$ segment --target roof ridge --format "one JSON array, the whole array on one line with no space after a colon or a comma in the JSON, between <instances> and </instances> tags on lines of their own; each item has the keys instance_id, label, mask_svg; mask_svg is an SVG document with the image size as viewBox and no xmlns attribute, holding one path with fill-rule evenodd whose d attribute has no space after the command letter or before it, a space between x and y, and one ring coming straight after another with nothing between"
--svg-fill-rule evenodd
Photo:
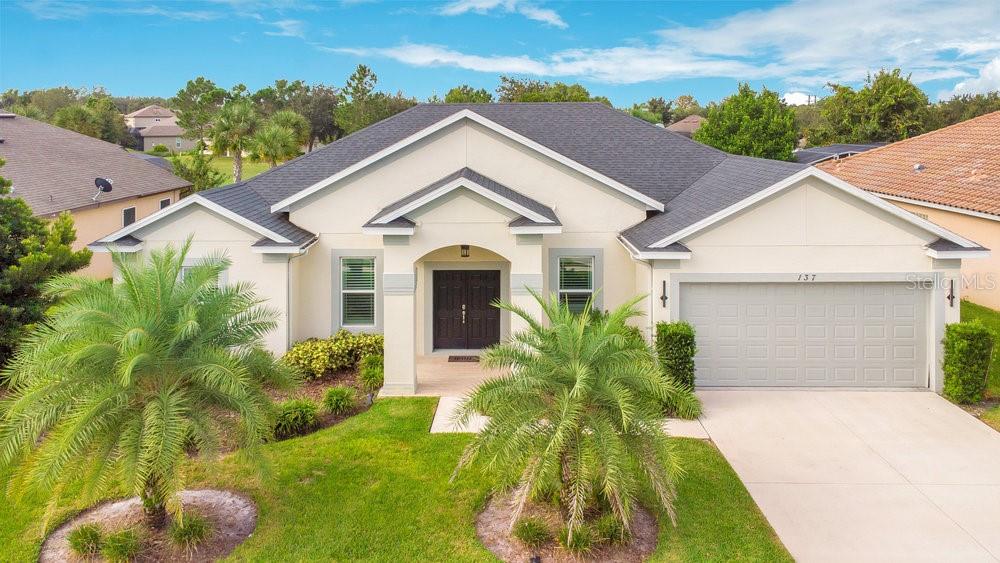
<instances>
[{"instance_id":1,"label":"roof ridge","mask_svg":"<svg viewBox=\"0 0 1000 563\"><path fill-rule=\"evenodd\" d=\"M996 115L1000 118L1000 110L997 110L955 123L911 137L892 142L887 142L883 145L874 148L867 151L848 156L837 160L838 162L842 162L859 157L863 155L870 155L891 147L896 147L908 142L916 140L934 134L958 127L958 126L967 125L984 118ZM863 143L853 143L856 144L865 144Z\"/></svg>"}]
</instances>

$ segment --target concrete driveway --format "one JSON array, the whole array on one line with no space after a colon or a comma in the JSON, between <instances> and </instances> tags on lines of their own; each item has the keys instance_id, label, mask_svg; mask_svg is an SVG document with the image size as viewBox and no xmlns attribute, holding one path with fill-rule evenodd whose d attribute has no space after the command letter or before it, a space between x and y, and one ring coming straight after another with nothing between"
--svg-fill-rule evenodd
<instances>
[{"instance_id":1,"label":"concrete driveway","mask_svg":"<svg viewBox=\"0 0 1000 563\"><path fill-rule=\"evenodd\" d=\"M786 546L798 561L1000 561L1000 434L932 392L916 392L699 390L706 410L701 422L710 436L730 462Z\"/></svg>"}]
</instances>

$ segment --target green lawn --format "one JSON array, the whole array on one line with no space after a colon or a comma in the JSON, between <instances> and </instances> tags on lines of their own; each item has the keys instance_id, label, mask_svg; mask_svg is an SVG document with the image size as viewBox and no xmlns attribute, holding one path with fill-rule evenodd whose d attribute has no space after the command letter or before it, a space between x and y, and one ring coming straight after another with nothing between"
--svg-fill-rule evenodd
<instances>
[{"instance_id":1,"label":"green lawn","mask_svg":"<svg viewBox=\"0 0 1000 563\"><path fill-rule=\"evenodd\" d=\"M189 472L190 487L214 486L242 491L253 497L260 509L258 529L233 555L231 560L345 560L360 559L386 561L417 560L480 561L494 560L477 541L472 521L485 500L488 488L483 476L471 472L452 484L447 481L469 435L428 434L437 400L429 398L379 400L372 409L335 426L301 438L271 444L265 448L272 465L271 476L259 482L233 457L217 464L193 463ZM663 525L654 561L791 560L728 464L711 444L695 440L677 439L690 471L679 484L678 528ZM4 561L35 561L41 538L36 524L42 512L41 499L30 499L21 505L0 501L0 545L5 546ZM65 519L78 506L63 508L56 519Z\"/></svg>"},{"instance_id":2,"label":"green lawn","mask_svg":"<svg viewBox=\"0 0 1000 563\"><path fill-rule=\"evenodd\" d=\"M1000 398L1000 311L995 310L966 301L961 301L961 317L962 321L977 319L993 330L997 337L996 349L994 353L987 388L988 397ZM996 418L1000 418L999 412Z\"/></svg>"},{"instance_id":3,"label":"green lawn","mask_svg":"<svg viewBox=\"0 0 1000 563\"><path fill-rule=\"evenodd\" d=\"M234 182L233 171L232 157L220 156L214 156L212 160L212 167L226 175L227 179L226 183L230 183ZM265 162L260 162L252 161L247 158L243 158L243 170L242 175L244 180L251 178L269 169L269 164Z\"/></svg>"}]
</instances>

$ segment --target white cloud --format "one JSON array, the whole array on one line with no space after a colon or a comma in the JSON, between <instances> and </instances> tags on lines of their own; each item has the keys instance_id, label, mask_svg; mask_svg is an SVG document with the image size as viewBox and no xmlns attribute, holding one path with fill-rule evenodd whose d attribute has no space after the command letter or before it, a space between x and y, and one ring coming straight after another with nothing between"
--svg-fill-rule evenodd
<instances>
[{"instance_id":1,"label":"white cloud","mask_svg":"<svg viewBox=\"0 0 1000 563\"><path fill-rule=\"evenodd\" d=\"M803 92L786 92L782 98L785 103L792 106L806 105L815 100L813 95Z\"/></svg>"},{"instance_id":2,"label":"white cloud","mask_svg":"<svg viewBox=\"0 0 1000 563\"><path fill-rule=\"evenodd\" d=\"M50 20L71 20L82 19L93 14L113 14L140 16L152 16L170 19L194 21L208 21L221 18L223 14L217 12L204 10L189 10L165 9L155 5L141 5L128 3L120 4L103 4L82 2L67 0L36 0L29 2L21 2L20 6L35 17L39 19Z\"/></svg>"},{"instance_id":3,"label":"white cloud","mask_svg":"<svg viewBox=\"0 0 1000 563\"><path fill-rule=\"evenodd\" d=\"M856 83L882 68L902 68L918 82L970 76L1000 52L1000 3L995 0L967 0L943 3L936 0L855 0L836 2L825 0L799 0L771 8L748 10L697 26L676 25L656 32L654 43L628 42L609 48L583 48L560 51L541 58L508 53L468 54L444 46L412 44L364 49L366 53L392 58L416 66L444 65L486 72L523 73L549 77L570 76L620 84L671 79L707 77L773 81L786 91L819 91L829 82ZM442 8L441 13L450 15L499 9L513 11L524 5L514 0L458 0Z\"/></svg>"},{"instance_id":4,"label":"white cloud","mask_svg":"<svg viewBox=\"0 0 1000 563\"><path fill-rule=\"evenodd\" d=\"M962 81L955 85L952 91L952 95L983 93L994 91L1000 91L1000 57L998 56L981 68L977 77Z\"/></svg>"},{"instance_id":5,"label":"white cloud","mask_svg":"<svg viewBox=\"0 0 1000 563\"><path fill-rule=\"evenodd\" d=\"M567 28L568 24L553 10L518 0L456 0L441 8L439 14L453 16L472 12L484 14L499 8L508 13L517 13L531 20L538 21L559 28Z\"/></svg>"},{"instance_id":6,"label":"white cloud","mask_svg":"<svg viewBox=\"0 0 1000 563\"><path fill-rule=\"evenodd\" d=\"M264 31L265 35L276 36L304 38L304 22L300 20L287 19L270 22L264 22L268 25L273 26L277 29L270 31Z\"/></svg>"}]
</instances>

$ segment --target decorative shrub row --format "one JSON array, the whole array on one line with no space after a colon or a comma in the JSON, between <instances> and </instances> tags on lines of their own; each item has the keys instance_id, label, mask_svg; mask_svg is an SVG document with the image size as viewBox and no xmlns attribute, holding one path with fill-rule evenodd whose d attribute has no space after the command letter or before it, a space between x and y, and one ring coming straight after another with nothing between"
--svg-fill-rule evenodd
<instances>
[{"instance_id":1,"label":"decorative shrub row","mask_svg":"<svg viewBox=\"0 0 1000 563\"><path fill-rule=\"evenodd\" d=\"M384 357L381 355L371 355L363 357L359 365L359 382L363 389L369 392L374 392L383 386L384 380Z\"/></svg>"},{"instance_id":2,"label":"decorative shrub row","mask_svg":"<svg viewBox=\"0 0 1000 563\"><path fill-rule=\"evenodd\" d=\"M324 395L323 404L327 411L335 415L343 414L353 409L355 402L355 390L347 386L340 385L328 389Z\"/></svg>"},{"instance_id":3,"label":"decorative shrub row","mask_svg":"<svg viewBox=\"0 0 1000 563\"><path fill-rule=\"evenodd\" d=\"M319 424L318 407L314 400L306 399L291 399L278 405L274 426L274 434L276 438L281 439L304 434L316 428Z\"/></svg>"},{"instance_id":4,"label":"decorative shrub row","mask_svg":"<svg viewBox=\"0 0 1000 563\"><path fill-rule=\"evenodd\" d=\"M384 347L384 338L382 334L352 333L346 330L340 330L330 338L322 339L309 339L296 344L284 355L284 360L289 364L296 367L309 377L318 378L327 373L355 367L360 359L370 355L382 355Z\"/></svg>"},{"instance_id":5,"label":"decorative shrub row","mask_svg":"<svg viewBox=\"0 0 1000 563\"><path fill-rule=\"evenodd\" d=\"M114 563L131 561L137 557L142 548L142 538L137 530L133 528L128 528L106 534L97 524L83 524L70 531L67 537L71 550L81 559L88 560L96 557L100 554L106 560Z\"/></svg>"},{"instance_id":6,"label":"decorative shrub row","mask_svg":"<svg viewBox=\"0 0 1000 563\"><path fill-rule=\"evenodd\" d=\"M587 554L595 545L621 545L626 543L632 538L621 522L613 514L607 513L600 516L594 521L578 526L574 531L572 541L568 537L568 530L564 525L559 531L558 535L554 536L548 525L543 519L533 516L524 517L517 521L512 531L512 535L519 541L528 547L537 548L556 539L561 547L576 555Z\"/></svg>"},{"instance_id":7,"label":"decorative shrub row","mask_svg":"<svg viewBox=\"0 0 1000 563\"><path fill-rule=\"evenodd\" d=\"M994 348L995 336L990 329L977 320L951 324L945 327L943 368L944 374L943 394L952 401L965 404L982 401Z\"/></svg>"},{"instance_id":8,"label":"decorative shrub row","mask_svg":"<svg viewBox=\"0 0 1000 563\"><path fill-rule=\"evenodd\" d=\"M670 323L659 322L656 326L656 340L655 344L657 355L665 375L673 381L690 389L694 389L695 373L695 366L694 357L697 351L694 328L684 320Z\"/></svg>"}]
</instances>

